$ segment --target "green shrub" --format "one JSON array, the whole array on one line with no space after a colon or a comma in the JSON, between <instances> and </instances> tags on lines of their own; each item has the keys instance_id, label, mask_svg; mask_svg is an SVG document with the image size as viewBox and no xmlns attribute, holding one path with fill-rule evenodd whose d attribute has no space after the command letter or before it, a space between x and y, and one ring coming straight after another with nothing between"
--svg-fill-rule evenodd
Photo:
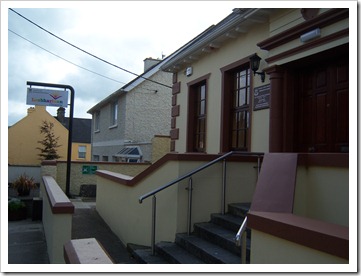
<instances>
[{"instance_id":1,"label":"green shrub","mask_svg":"<svg viewBox=\"0 0 361 276\"><path fill-rule=\"evenodd\" d=\"M14 198L13 198L8 201L8 210L10 211L14 211L19 210L26 207L25 203L22 201L18 199Z\"/></svg>"}]
</instances>

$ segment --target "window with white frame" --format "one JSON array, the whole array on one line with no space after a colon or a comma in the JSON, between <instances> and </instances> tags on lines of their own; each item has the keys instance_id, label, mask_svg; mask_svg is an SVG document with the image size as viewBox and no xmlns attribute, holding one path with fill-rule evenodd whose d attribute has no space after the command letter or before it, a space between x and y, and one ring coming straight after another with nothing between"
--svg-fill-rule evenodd
<instances>
[{"instance_id":1,"label":"window with white frame","mask_svg":"<svg viewBox=\"0 0 361 276\"><path fill-rule=\"evenodd\" d=\"M78 146L78 158L83 159L87 158L86 157L86 146L82 145L80 146Z\"/></svg>"},{"instance_id":2,"label":"window with white frame","mask_svg":"<svg viewBox=\"0 0 361 276\"><path fill-rule=\"evenodd\" d=\"M99 127L100 115L100 111L96 111L94 114L94 131L99 131Z\"/></svg>"},{"instance_id":3,"label":"window with white frame","mask_svg":"<svg viewBox=\"0 0 361 276\"><path fill-rule=\"evenodd\" d=\"M118 101L116 101L111 104L111 116L110 125L113 126L117 125L118 113Z\"/></svg>"}]
</instances>

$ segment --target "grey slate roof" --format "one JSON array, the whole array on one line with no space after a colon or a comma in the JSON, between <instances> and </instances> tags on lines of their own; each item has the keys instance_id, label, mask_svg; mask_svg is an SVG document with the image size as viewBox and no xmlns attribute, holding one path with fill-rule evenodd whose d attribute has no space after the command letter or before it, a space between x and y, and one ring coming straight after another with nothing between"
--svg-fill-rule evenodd
<instances>
[{"instance_id":1,"label":"grey slate roof","mask_svg":"<svg viewBox=\"0 0 361 276\"><path fill-rule=\"evenodd\" d=\"M91 143L91 124L92 120L91 119L77 118L73 118L72 135L72 142L83 143ZM67 117L63 118L63 122L58 119L56 115L55 118L59 120L68 130L69 128L69 118Z\"/></svg>"}]
</instances>

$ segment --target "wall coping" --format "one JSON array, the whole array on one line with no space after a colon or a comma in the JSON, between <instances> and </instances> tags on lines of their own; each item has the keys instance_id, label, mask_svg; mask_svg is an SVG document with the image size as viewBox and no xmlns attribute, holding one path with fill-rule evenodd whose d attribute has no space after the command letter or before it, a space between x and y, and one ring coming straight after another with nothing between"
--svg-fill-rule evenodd
<instances>
[{"instance_id":1,"label":"wall coping","mask_svg":"<svg viewBox=\"0 0 361 276\"><path fill-rule=\"evenodd\" d=\"M248 218L248 227L252 229L256 230L311 248L345 259L349 259L349 227L339 225L305 217L298 216L291 213L262 212L256 211L250 211L247 216Z\"/></svg>"},{"instance_id":2,"label":"wall coping","mask_svg":"<svg viewBox=\"0 0 361 276\"><path fill-rule=\"evenodd\" d=\"M151 165L145 170L134 177L117 175L118 174L105 170L97 170L96 175L113 181L119 184L130 186L134 186L169 161L200 161L209 162L223 155L224 153L217 154L195 153L185 153L181 154L177 153L168 153ZM339 167L348 168L349 164L349 153L318 153L314 154L302 153L298 153L298 166L304 165L305 166L314 166ZM240 156L234 155L227 158L228 161L239 162L257 162L257 157L253 156Z\"/></svg>"},{"instance_id":3,"label":"wall coping","mask_svg":"<svg viewBox=\"0 0 361 276\"><path fill-rule=\"evenodd\" d=\"M177 153L168 153L160 159L154 163L142 172L134 177L132 177L115 173L105 170L97 170L96 175L110 180L123 185L130 186L134 186L142 180L151 174L166 163L172 161L201 161L208 162L213 160L223 155L225 153L219 154L190 153L179 154ZM257 157L251 156L238 156L234 155L226 159L229 161L257 162Z\"/></svg>"},{"instance_id":4,"label":"wall coping","mask_svg":"<svg viewBox=\"0 0 361 276\"><path fill-rule=\"evenodd\" d=\"M53 214L73 214L74 212L74 205L64 193L52 176L44 176L42 177L45 189L50 205Z\"/></svg>"},{"instance_id":5,"label":"wall coping","mask_svg":"<svg viewBox=\"0 0 361 276\"><path fill-rule=\"evenodd\" d=\"M113 264L114 262L108 254L100 243L94 238L89 238L87 239L83 239L71 240L64 244L64 259L66 264Z\"/></svg>"}]
</instances>

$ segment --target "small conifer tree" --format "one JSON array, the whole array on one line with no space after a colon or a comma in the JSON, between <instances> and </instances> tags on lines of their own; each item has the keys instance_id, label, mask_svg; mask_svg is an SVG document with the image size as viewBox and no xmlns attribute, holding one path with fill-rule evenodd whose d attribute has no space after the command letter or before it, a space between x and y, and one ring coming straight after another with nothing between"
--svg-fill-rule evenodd
<instances>
[{"instance_id":1,"label":"small conifer tree","mask_svg":"<svg viewBox=\"0 0 361 276\"><path fill-rule=\"evenodd\" d=\"M59 137L55 137L55 135L53 129L54 125L52 122L44 121L40 127L40 133L44 135L44 139L40 141L37 142L43 146L41 147L37 147L37 149L39 149L41 153L37 155L39 155L41 160L52 160L61 158L61 157L57 152L57 147L58 149L61 145L58 144Z\"/></svg>"}]
</instances>

